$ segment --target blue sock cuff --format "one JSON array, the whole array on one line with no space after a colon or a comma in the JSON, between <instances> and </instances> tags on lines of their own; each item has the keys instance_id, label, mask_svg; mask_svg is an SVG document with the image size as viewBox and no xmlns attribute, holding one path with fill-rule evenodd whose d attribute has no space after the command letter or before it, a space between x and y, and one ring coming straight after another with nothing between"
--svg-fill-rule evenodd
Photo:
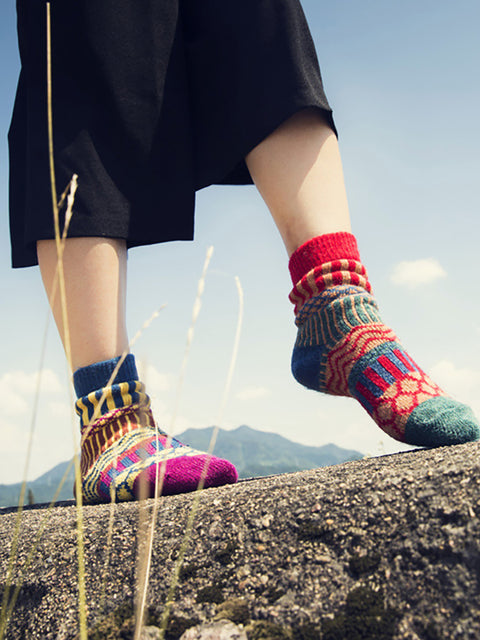
<instances>
[{"instance_id":1,"label":"blue sock cuff","mask_svg":"<svg viewBox=\"0 0 480 640\"><path fill-rule=\"evenodd\" d=\"M76 394L78 399L92 392L105 387L121 357L117 357L112 359L96 363L76 370L73 375L73 381ZM135 362L135 358L133 354L128 354L122 364L112 384L134 381L138 380L138 374Z\"/></svg>"}]
</instances>

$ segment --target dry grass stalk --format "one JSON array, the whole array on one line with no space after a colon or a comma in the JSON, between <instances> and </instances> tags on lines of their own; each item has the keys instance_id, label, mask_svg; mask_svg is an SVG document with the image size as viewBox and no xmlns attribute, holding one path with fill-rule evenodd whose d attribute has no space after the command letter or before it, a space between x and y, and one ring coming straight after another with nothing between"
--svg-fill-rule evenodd
<instances>
[{"instance_id":1,"label":"dry grass stalk","mask_svg":"<svg viewBox=\"0 0 480 640\"><path fill-rule=\"evenodd\" d=\"M137 588L136 620L134 640L139 640L143 623L151 564L154 534L158 511L158 498L162 493L165 470L165 464L156 465L155 490L155 498L153 506L150 526L148 530L148 536L143 558L139 558L139 564ZM175 421L177 416L186 368L196 325L201 308L201 303L205 285L206 275L214 249L211 245L207 250L204 264L197 288L197 292L193 307L191 323L187 335L186 344L177 386L174 408L167 437L166 448L171 442ZM158 450L158 428L156 424L157 448Z\"/></svg>"},{"instance_id":2,"label":"dry grass stalk","mask_svg":"<svg viewBox=\"0 0 480 640\"><path fill-rule=\"evenodd\" d=\"M27 562L21 579L10 599L10 590L14 561L17 553L21 522L21 516L24 504L28 471L30 461L37 416L42 376L44 366L48 331L51 314L48 310L41 346L40 360L34 395L32 411L32 417L30 425L26 457L19 499L18 510L13 534L12 547L10 552L0 617L0 640L2 639L12 612L29 563ZM67 210L65 216L65 224L62 236L62 248L68 232L77 184L77 177L75 174L65 190L58 204L59 210L67 200ZM50 297L50 305L53 306L57 292L58 267L55 272L53 288ZM54 496L58 496L60 490L63 485L70 470L72 462L65 473ZM40 525L41 530L48 517L48 511L53 505L57 498L55 497L48 509Z\"/></svg>"},{"instance_id":3,"label":"dry grass stalk","mask_svg":"<svg viewBox=\"0 0 480 640\"><path fill-rule=\"evenodd\" d=\"M236 331L230 364L220 405L215 426L213 430L208 452L207 460L202 471L202 475L198 485L189 515L185 532L176 561L168 593L161 624L161 637L164 638L172 605L174 601L175 592L179 582L180 574L188 544L190 540L196 515L200 500L200 493L204 486L206 475L208 470L209 462L212 456L218 433L219 425L223 419L223 414L230 389L237 358L243 318L244 301L243 290L239 278L235 277L239 301L239 308Z\"/></svg>"},{"instance_id":4,"label":"dry grass stalk","mask_svg":"<svg viewBox=\"0 0 480 640\"><path fill-rule=\"evenodd\" d=\"M55 233L58 262L58 278L62 310L65 350L70 372L73 368L72 365L71 348L68 318L65 281L63 263L63 254L65 243L60 232L54 159L52 101L52 69L51 46L51 19L50 2L46 2L47 41L47 98L48 120L48 139L50 176ZM72 429L74 433L74 444L75 478L77 513L77 547L78 569L79 613L80 640L87 640L86 603L85 570L83 535L84 528L83 519L80 464L75 436L75 429L72 420ZM73 397L71 397L71 404L73 407Z\"/></svg>"}]
</instances>

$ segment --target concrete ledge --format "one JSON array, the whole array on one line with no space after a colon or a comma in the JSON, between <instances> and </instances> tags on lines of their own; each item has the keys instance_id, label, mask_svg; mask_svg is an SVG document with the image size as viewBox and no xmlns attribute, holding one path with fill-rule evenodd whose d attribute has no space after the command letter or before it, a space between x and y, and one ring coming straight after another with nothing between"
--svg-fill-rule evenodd
<instances>
[{"instance_id":1,"label":"concrete ledge","mask_svg":"<svg viewBox=\"0 0 480 640\"><path fill-rule=\"evenodd\" d=\"M203 492L175 599L166 639L178 640L187 628L224 618L233 621L250 639L305 639L372 638L452 640L480 638L480 443L423 450L347 463L338 466L254 480ZM7 633L7 639L71 640L78 634L76 507L68 505L51 509L33 509L23 512L13 583L17 584L41 522L46 515L46 526L22 587ZM89 638L131 638L140 519L150 517L153 501L115 505L112 546L107 563L107 535L110 505L84 507L88 623L91 630ZM160 498L149 589L147 626L158 626L192 502L192 494ZM5 512L0 515L0 588L3 592L16 514ZM107 577L102 601L102 575Z\"/></svg>"}]
</instances>

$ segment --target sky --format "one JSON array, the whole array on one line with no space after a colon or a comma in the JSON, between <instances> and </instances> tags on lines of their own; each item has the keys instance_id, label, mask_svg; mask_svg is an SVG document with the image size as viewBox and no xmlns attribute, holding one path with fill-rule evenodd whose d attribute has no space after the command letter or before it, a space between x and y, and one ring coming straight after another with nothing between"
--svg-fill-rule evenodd
<instances>
[{"instance_id":1,"label":"sky","mask_svg":"<svg viewBox=\"0 0 480 640\"><path fill-rule=\"evenodd\" d=\"M477 278L480 200L479 45L480 6L476 0L438 1L337 0L333 3L302 0L319 59L326 91L337 126L353 228L385 322L393 328L413 358L450 394L468 403L480 417L480 301ZM268 210L254 186L211 186L197 193L195 241L134 249L129 252L128 325L131 338L156 309L166 305L133 347L161 427L171 426L179 377L196 291L208 247L214 247L173 428L175 432L214 425L219 417L238 318L237 276L244 291L244 316L238 356L220 426L229 430L244 424L317 447L331 442L372 456L408 449L382 432L354 400L327 396L302 388L290 374L290 356L296 333L290 291L287 255ZM71 457L79 426L73 412L70 379L53 321L49 323L45 353L42 358L42 344L49 311L38 268L10 269L7 136L19 68L13 0L4 0L0 7L0 259L0 334L3 338L0 354L0 484L23 479L29 433L34 426L33 449L26 476L32 480L58 463ZM34 402L39 368L43 370L38 406Z\"/></svg>"}]
</instances>

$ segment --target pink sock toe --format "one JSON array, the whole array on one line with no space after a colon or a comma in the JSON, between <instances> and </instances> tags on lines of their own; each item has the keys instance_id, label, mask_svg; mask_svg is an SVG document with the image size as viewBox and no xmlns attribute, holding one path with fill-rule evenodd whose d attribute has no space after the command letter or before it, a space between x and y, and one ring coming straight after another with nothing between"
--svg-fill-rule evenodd
<instances>
[{"instance_id":1,"label":"pink sock toe","mask_svg":"<svg viewBox=\"0 0 480 640\"><path fill-rule=\"evenodd\" d=\"M238 474L235 466L226 460L204 454L195 456L184 456L167 460L163 469L161 464L159 470L159 477L164 473L161 495L170 495L189 492L196 490L207 465L204 488L215 487L235 483L238 479ZM150 497L155 496L156 465L146 468L136 479L133 488L134 495L138 495L145 492ZM149 488L146 492L141 491L142 485Z\"/></svg>"}]
</instances>

